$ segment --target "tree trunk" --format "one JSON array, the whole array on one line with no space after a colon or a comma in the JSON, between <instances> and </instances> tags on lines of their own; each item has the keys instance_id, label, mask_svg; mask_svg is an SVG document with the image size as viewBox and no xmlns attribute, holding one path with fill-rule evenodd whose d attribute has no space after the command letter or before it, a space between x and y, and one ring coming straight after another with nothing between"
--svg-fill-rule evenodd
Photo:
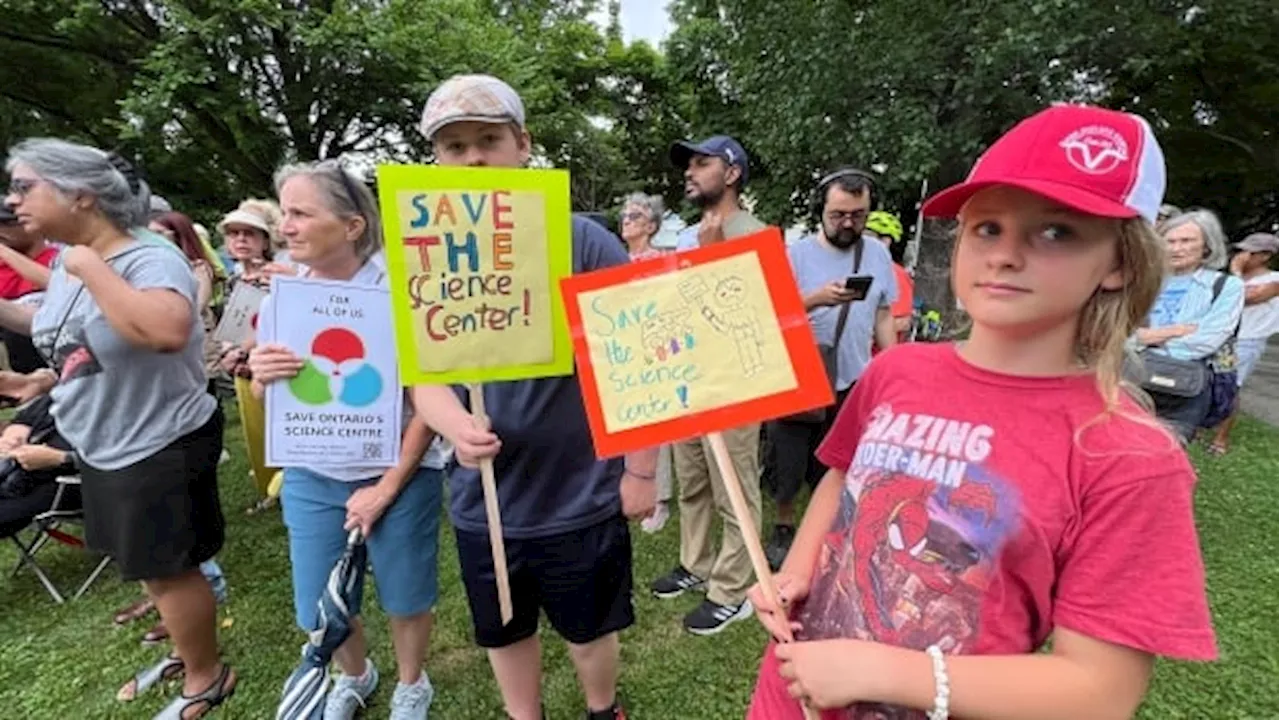
<instances>
[{"instance_id":1,"label":"tree trunk","mask_svg":"<svg viewBox=\"0 0 1280 720\"><path fill-rule=\"evenodd\" d=\"M937 310L943 318L944 336L948 337L965 327L968 318L957 306L950 280L951 260L955 241L956 223L950 220L925 220L914 277L915 283L915 296L923 301L926 310Z\"/></svg>"}]
</instances>

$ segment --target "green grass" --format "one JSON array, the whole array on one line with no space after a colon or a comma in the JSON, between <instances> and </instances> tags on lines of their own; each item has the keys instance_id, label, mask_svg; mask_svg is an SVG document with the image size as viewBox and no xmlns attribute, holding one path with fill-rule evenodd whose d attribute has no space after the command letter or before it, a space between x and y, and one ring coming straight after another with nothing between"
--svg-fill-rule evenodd
<instances>
[{"instance_id":1,"label":"green grass","mask_svg":"<svg viewBox=\"0 0 1280 720\"><path fill-rule=\"evenodd\" d=\"M1198 449L1192 453L1201 474L1198 492L1198 515L1222 660L1212 665L1161 662L1143 713L1143 718L1274 718L1277 706L1277 438L1275 429L1250 421L1238 427L1234 451L1225 458L1205 458ZM55 607L31 575L0 579L0 718L148 718L163 706L166 694L155 690L130 705L115 702L114 691L135 669L156 660L163 650L138 645L146 622L122 630L111 627L111 612L135 599L138 589L108 572L83 600ZM741 718L751 690L764 635L754 622L737 623L716 638L704 639L683 634L678 621L697 599L658 602L642 590L650 579L669 568L678 557L678 531L671 525L656 537L635 533L636 626L624 634L622 691L633 716L640 718ZM222 493L229 524L227 545L219 558L228 575L232 599L219 611L226 654L242 675L238 694L217 716L224 718L272 718L281 683L295 664L302 637L293 627L286 541L278 511L247 517L242 510L255 500L239 450L239 429L233 422L226 435L235 459L223 466ZM442 594L428 667L438 692L433 718L501 718L501 702L483 654L472 645L465 596L461 588L451 532L443 531L440 573ZM562 645L547 633L544 683L549 718L578 718L582 711L573 671ZM89 568L88 559L64 548L52 548L40 557L63 588L75 584ZM393 667L389 637L370 590L366 605L374 657L385 673ZM369 717L385 717L391 682L384 685ZM15 557L8 543L0 551L0 567L10 568Z\"/></svg>"}]
</instances>

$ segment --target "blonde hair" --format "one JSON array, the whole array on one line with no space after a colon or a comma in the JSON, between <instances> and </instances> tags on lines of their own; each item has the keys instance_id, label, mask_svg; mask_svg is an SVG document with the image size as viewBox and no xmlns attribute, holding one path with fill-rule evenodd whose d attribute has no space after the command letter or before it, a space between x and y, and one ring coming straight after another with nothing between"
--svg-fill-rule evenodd
<instances>
[{"instance_id":1,"label":"blonde hair","mask_svg":"<svg viewBox=\"0 0 1280 720\"><path fill-rule=\"evenodd\" d=\"M1075 350L1080 360L1095 371L1098 389L1108 412L1116 411L1120 405L1120 394L1122 389L1144 408L1151 410L1151 400L1141 389L1124 380L1127 341L1143 323L1161 289L1164 275L1166 244L1150 223L1140 217L1120 221L1116 248L1118 264L1123 274L1123 285L1117 290L1097 289L1080 312L1075 341Z\"/></svg>"}]
</instances>

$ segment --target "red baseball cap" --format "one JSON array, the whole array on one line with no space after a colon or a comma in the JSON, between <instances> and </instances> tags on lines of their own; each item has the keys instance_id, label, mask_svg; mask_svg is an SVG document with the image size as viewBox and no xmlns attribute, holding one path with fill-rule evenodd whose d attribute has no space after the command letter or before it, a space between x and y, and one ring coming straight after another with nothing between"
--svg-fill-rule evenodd
<instances>
[{"instance_id":1,"label":"red baseball cap","mask_svg":"<svg viewBox=\"0 0 1280 720\"><path fill-rule=\"evenodd\" d=\"M1163 154L1148 123L1137 115L1090 106L1065 104L1050 107L1020 122L994 143L978 160L965 181L935 194L924 203L922 213L930 217L954 217L973 195L989 186L1008 185L1032 192L1080 212L1103 217L1125 218L1142 217L1154 223L1166 188L1166 170Z\"/></svg>"}]
</instances>

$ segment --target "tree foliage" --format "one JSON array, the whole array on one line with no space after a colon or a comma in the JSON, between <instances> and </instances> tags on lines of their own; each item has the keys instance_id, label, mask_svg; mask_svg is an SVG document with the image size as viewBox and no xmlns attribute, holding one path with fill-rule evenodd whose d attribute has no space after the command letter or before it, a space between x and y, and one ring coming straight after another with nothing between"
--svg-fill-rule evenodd
<instances>
[{"instance_id":1,"label":"tree foliage","mask_svg":"<svg viewBox=\"0 0 1280 720\"><path fill-rule=\"evenodd\" d=\"M616 0L135 0L0 0L8 21L0 35L0 139L6 145L26 135L63 135L122 150L141 161L156 187L185 209L213 213L247 196L269 193L272 172L282 161L354 155L375 159L427 159L431 150L415 129L424 99L442 79L458 72L487 72L506 78L524 97L539 161L571 170L575 208L609 209L629 191L657 192L677 206L683 183L666 158L671 141L723 132L737 136L753 155L751 195L760 216L785 225L807 216L813 179L836 164L882 167L885 204L911 218L922 179L935 188L960 179L981 150L1017 120L1054 101L1087 101L1138 112L1151 119L1169 158L1171 201L1219 208L1232 229L1263 227L1275 219L1277 174L1277 63L1276 6L1257 0L1032 1L961 3L933 0L677 0L669 6L676 30L661 49L623 41ZM611 17L594 23L591 14L605 6Z\"/></svg>"},{"instance_id":2,"label":"tree foliage","mask_svg":"<svg viewBox=\"0 0 1280 720\"><path fill-rule=\"evenodd\" d=\"M677 28L667 47L670 61L693 92L685 115L698 134L736 133L756 161L751 189L758 214L782 225L807 217L814 180L835 165L881 167L884 204L912 221L922 179L934 190L962 179L980 152L1018 120L1054 102L1088 102L1139 113L1150 119L1165 151L1170 171L1169 200L1215 208L1237 234L1275 223L1277 174L1277 7L1257 0L1142 0L1081 3L1074 0L958 3L940 0L678 0L672 9ZM922 246L925 293L936 306L951 306L946 279L950 243L943 241Z\"/></svg>"},{"instance_id":3,"label":"tree foliage","mask_svg":"<svg viewBox=\"0 0 1280 720\"><path fill-rule=\"evenodd\" d=\"M41 5L30 0L5 0L11 22L0 34L0 54L16 60L0 69L0 139L6 143L33 134L67 135L124 151L142 162L156 187L184 208L215 212L246 196L270 194L272 173L283 161L351 155L400 161L429 158L430 148L415 130L426 95L445 78L459 72L486 72L505 78L522 94L539 157L574 173L574 198L587 206L611 201L626 176L627 145L592 123L592 118L609 116L618 104L599 81L610 74L606 39L588 18L595 2L504 2L496 0L351 0L344 2L237 0L56 0ZM626 72L644 74L642 62ZM658 108L645 97L636 102Z\"/></svg>"}]
</instances>

